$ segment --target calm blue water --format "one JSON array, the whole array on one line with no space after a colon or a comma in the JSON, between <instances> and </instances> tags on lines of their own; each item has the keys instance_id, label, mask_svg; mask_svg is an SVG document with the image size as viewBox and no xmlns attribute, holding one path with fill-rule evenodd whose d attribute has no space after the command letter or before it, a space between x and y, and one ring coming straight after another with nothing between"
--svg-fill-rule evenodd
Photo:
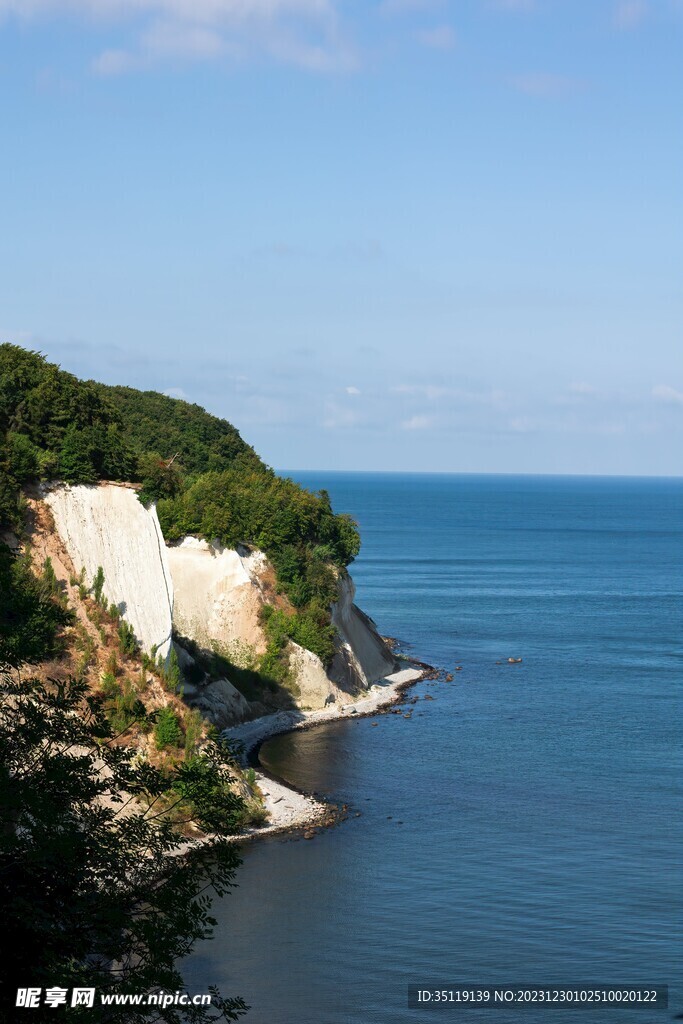
<instances>
[{"instance_id":1,"label":"calm blue water","mask_svg":"<svg viewBox=\"0 0 683 1024\"><path fill-rule=\"evenodd\" d=\"M396 1024L422 1020L511 1022L556 1018L552 1011L407 1010L408 983L670 984L672 991L669 1010L577 1010L577 1022L666 1021L683 1011L683 884L680 778L682 482L653 480L301 473L294 476L310 488L327 487L337 510L353 512L363 532L363 552L353 567L358 602L386 633L405 641L416 656L442 667L464 666L451 683L421 684L412 692L436 698L418 703L411 721L392 715L332 725L271 741L261 750L263 763L304 790L323 792L363 813L312 841L268 841L247 848L237 891L215 905L216 938L202 945L187 965L186 980L198 992L212 983L251 1002L250 1024ZM524 657L521 665L496 664L509 656Z\"/></svg>"}]
</instances>

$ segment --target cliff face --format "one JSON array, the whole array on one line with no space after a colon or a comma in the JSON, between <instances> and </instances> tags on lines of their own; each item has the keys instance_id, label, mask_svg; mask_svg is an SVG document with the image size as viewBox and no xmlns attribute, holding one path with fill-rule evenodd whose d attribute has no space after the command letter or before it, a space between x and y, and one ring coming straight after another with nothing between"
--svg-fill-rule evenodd
<instances>
[{"instance_id":1,"label":"cliff face","mask_svg":"<svg viewBox=\"0 0 683 1024\"><path fill-rule=\"evenodd\" d=\"M168 557L175 590L174 623L177 632L206 647L215 646L236 661L243 646L258 654L265 650L266 640L259 622L259 611L272 589L272 569L264 555L257 551L249 553L218 547L188 536L180 544L168 548ZM350 576L339 578L339 599L332 607L332 620L338 631L337 652L328 671L316 655L292 642L290 646L290 669L299 692L298 702L303 709L315 710L332 701L347 700L395 670L396 664L372 622L354 603L355 589Z\"/></svg>"},{"instance_id":2,"label":"cliff face","mask_svg":"<svg viewBox=\"0 0 683 1024\"><path fill-rule=\"evenodd\" d=\"M258 619L259 609L263 602L261 580L266 564L264 556L257 552L249 554L213 545L193 537L186 537L181 543L167 548L167 557L173 581L175 598L172 623L179 634L194 640L202 647L211 647L214 643L227 652L235 652L236 648L246 644L257 655L265 650L265 638Z\"/></svg>"},{"instance_id":3,"label":"cliff face","mask_svg":"<svg viewBox=\"0 0 683 1024\"><path fill-rule=\"evenodd\" d=\"M154 648L165 660L170 652L172 627L173 585L160 526L154 509L147 510L138 500L134 490L123 485L93 485L59 486L45 489L44 498L52 513L56 529L77 571L84 567L86 584L91 585L100 565L104 573L104 593L109 603L116 603L122 615L132 626L143 650L148 653Z\"/></svg>"},{"instance_id":4,"label":"cliff face","mask_svg":"<svg viewBox=\"0 0 683 1024\"><path fill-rule=\"evenodd\" d=\"M375 624L354 604L355 586L351 577L347 575L339 580L339 599L331 608L332 622L336 627L341 641L339 651L332 664L330 673L333 678L352 680L356 688L365 688L394 671L397 663L378 633Z\"/></svg>"},{"instance_id":5,"label":"cliff face","mask_svg":"<svg viewBox=\"0 0 683 1024\"><path fill-rule=\"evenodd\" d=\"M55 527L77 570L84 566L87 584L91 584L99 565L104 569L106 599L117 604L123 617L131 624L145 652L154 646L165 659L170 651L172 629L206 649L218 651L238 665L246 657L255 662L266 647L266 638L258 616L263 603L277 601L273 568L261 552L222 548L190 536L172 547L164 543L155 509L145 510L132 488L111 483L92 486L53 486L44 490L44 500L52 511ZM370 619L354 604L355 587L349 576L339 578L338 599L331 608L332 620L337 629L337 651L327 671L318 657L293 642L289 646L289 664L299 707L313 711L331 702L344 701L367 690L371 684L395 671L396 663ZM217 724L224 725L263 713L263 705L248 703L226 679L186 686L186 697Z\"/></svg>"},{"instance_id":6,"label":"cliff face","mask_svg":"<svg viewBox=\"0 0 683 1024\"><path fill-rule=\"evenodd\" d=\"M395 671L397 664L386 645L379 635L375 625L354 603L355 587L350 576L341 576L338 583L338 599L331 607L332 622L337 628L336 653L327 671L318 657L296 644L291 645L290 663L301 692L300 705L307 710L316 710L333 701L347 702L350 697L359 696L374 683Z\"/></svg>"}]
</instances>

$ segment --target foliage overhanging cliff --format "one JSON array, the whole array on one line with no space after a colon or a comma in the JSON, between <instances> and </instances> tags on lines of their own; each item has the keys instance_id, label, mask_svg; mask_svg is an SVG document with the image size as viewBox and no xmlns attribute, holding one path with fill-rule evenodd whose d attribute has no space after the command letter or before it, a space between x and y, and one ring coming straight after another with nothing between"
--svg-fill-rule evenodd
<instances>
[{"instance_id":1,"label":"foliage overhanging cliff","mask_svg":"<svg viewBox=\"0 0 683 1024\"><path fill-rule=\"evenodd\" d=\"M83 381L46 361L42 355L6 343L0 346L0 527L20 530L23 517L21 487L35 480L59 478L69 483L95 483L102 479L139 482L141 501L157 501L158 516L166 539L172 542L189 533L229 546L240 544L261 548L274 564L279 583L298 613L290 629L326 661L333 651L328 608L336 596L338 575L358 553L360 541L356 527L350 516L333 514L327 493L312 494L290 480L279 477L259 459L234 426L194 405L156 393Z\"/></svg>"}]
</instances>

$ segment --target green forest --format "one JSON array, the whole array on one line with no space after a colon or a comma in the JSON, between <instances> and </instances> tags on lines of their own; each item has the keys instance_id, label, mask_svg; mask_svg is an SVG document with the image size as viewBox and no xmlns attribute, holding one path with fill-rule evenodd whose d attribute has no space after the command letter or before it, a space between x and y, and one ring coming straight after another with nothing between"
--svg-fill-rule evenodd
<instances>
[{"instance_id":1,"label":"green forest","mask_svg":"<svg viewBox=\"0 0 683 1024\"><path fill-rule=\"evenodd\" d=\"M272 560L279 585L297 611L290 621L271 615L264 624L271 640L270 670L277 674L277 651L281 649L283 636L294 638L329 662L334 650L328 607L336 594L336 578L358 553L361 539L351 517L333 513L327 493L314 494L281 477L263 463L233 425L195 405L154 392L79 380L35 352L10 344L0 345L0 527L21 533L24 514L21 488L34 481L59 479L72 484L93 484L100 480L138 482L140 501L156 504L164 536L170 543L189 533L229 546L259 547ZM10 585L6 558L1 583Z\"/></svg>"}]
</instances>

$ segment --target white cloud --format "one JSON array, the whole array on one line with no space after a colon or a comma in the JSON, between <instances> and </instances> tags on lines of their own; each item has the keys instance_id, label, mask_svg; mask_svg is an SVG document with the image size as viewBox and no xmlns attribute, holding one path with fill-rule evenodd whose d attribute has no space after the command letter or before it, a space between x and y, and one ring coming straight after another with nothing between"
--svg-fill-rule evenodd
<instances>
[{"instance_id":1,"label":"white cloud","mask_svg":"<svg viewBox=\"0 0 683 1024\"><path fill-rule=\"evenodd\" d=\"M214 29L193 25L188 26L177 22L170 21L153 24L142 36L143 47L149 54L160 58L167 57L177 57L203 59L219 57L226 52L226 43L222 35Z\"/></svg>"},{"instance_id":2,"label":"white cloud","mask_svg":"<svg viewBox=\"0 0 683 1024\"><path fill-rule=\"evenodd\" d=\"M239 61L260 55L313 72L342 72L354 70L359 64L356 52L344 35L336 7L337 0L0 0L0 17L11 16L27 21L68 16L79 16L101 32L113 25L130 25L130 38L124 45L105 49L91 62L95 73L106 75L118 74L166 60L184 60L203 61L229 57Z\"/></svg>"},{"instance_id":3,"label":"white cloud","mask_svg":"<svg viewBox=\"0 0 683 1024\"><path fill-rule=\"evenodd\" d=\"M545 98L563 97L579 91L585 87L585 83L579 80L560 75L549 73L527 73L511 77L510 81L513 87L518 91L530 96Z\"/></svg>"},{"instance_id":4,"label":"white cloud","mask_svg":"<svg viewBox=\"0 0 683 1024\"><path fill-rule=\"evenodd\" d=\"M401 422L401 428L409 431L427 429L433 424L433 418L425 415L414 415L408 419Z\"/></svg>"},{"instance_id":5,"label":"white cloud","mask_svg":"<svg viewBox=\"0 0 683 1024\"><path fill-rule=\"evenodd\" d=\"M652 388L652 396L658 401L669 404L678 404L683 405L683 392L679 391L668 385L659 385Z\"/></svg>"},{"instance_id":6,"label":"white cloud","mask_svg":"<svg viewBox=\"0 0 683 1024\"><path fill-rule=\"evenodd\" d=\"M311 72L324 73L340 73L356 71L360 62L355 50L341 40L328 38L316 43L312 43L291 33L274 33L265 48L269 54L281 63L289 64Z\"/></svg>"},{"instance_id":7,"label":"white cloud","mask_svg":"<svg viewBox=\"0 0 683 1024\"><path fill-rule=\"evenodd\" d=\"M430 29L421 30L417 35L418 40L425 46L432 49L445 50L449 50L453 49L456 43L456 35L452 27L448 25L441 25Z\"/></svg>"},{"instance_id":8,"label":"white cloud","mask_svg":"<svg viewBox=\"0 0 683 1024\"><path fill-rule=\"evenodd\" d=\"M622 0L615 8L613 21L616 28L623 30L629 30L638 27L646 17L648 12L648 4L643 0Z\"/></svg>"},{"instance_id":9,"label":"white cloud","mask_svg":"<svg viewBox=\"0 0 683 1024\"><path fill-rule=\"evenodd\" d=\"M170 398L178 399L187 400L188 398L187 394L182 388L176 387L172 387L165 390L161 393Z\"/></svg>"},{"instance_id":10,"label":"white cloud","mask_svg":"<svg viewBox=\"0 0 683 1024\"><path fill-rule=\"evenodd\" d=\"M105 50L91 62L91 68L94 73L104 76L115 76L126 72L132 69L135 65L135 60L132 54L123 50Z\"/></svg>"},{"instance_id":11,"label":"white cloud","mask_svg":"<svg viewBox=\"0 0 683 1024\"><path fill-rule=\"evenodd\" d=\"M587 396L594 395L598 392L596 388L588 383L584 382L577 382L569 385L568 390L574 394Z\"/></svg>"},{"instance_id":12,"label":"white cloud","mask_svg":"<svg viewBox=\"0 0 683 1024\"><path fill-rule=\"evenodd\" d=\"M361 390L354 386L346 386L345 390L347 394L353 396L357 396L361 395Z\"/></svg>"}]
</instances>

